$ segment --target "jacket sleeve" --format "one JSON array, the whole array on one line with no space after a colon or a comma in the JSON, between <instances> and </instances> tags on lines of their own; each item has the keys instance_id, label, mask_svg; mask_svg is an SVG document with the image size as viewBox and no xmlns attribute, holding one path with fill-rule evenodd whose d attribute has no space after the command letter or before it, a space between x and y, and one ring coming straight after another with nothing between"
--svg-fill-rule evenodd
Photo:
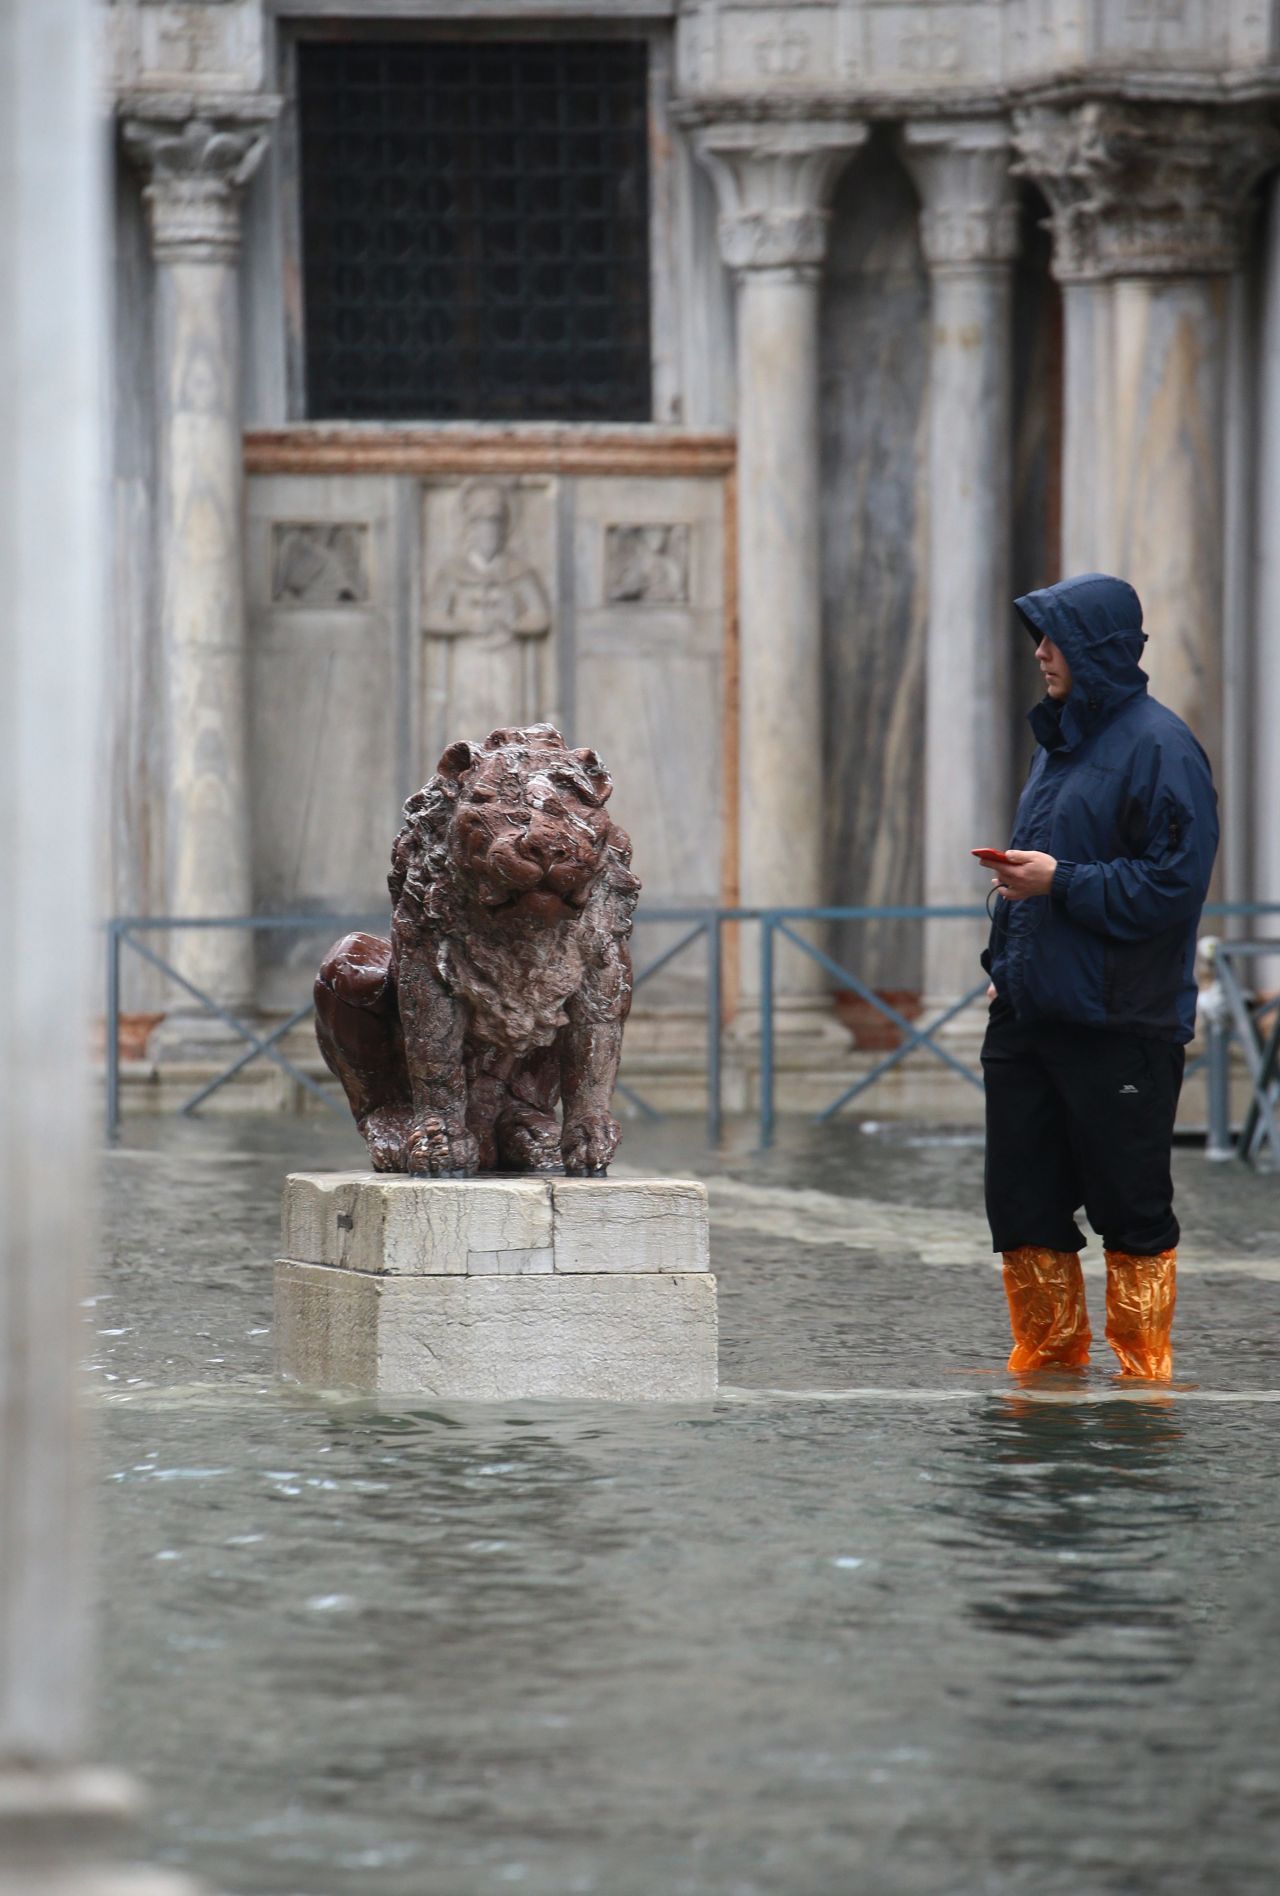
<instances>
[{"instance_id":1,"label":"jacket sleeve","mask_svg":"<svg viewBox=\"0 0 1280 1896\"><path fill-rule=\"evenodd\" d=\"M1144 786L1147 832L1143 853L1091 864L1059 860L1050 894L1072 920L1098 934L1118 940L1135 941L1151 938L1174 926L1195 919L1206 897L1218 843L1217 801L1208 762L1198 745L1191 742L1181 746L1155 746Z\"/></svg>"}]
</instances>

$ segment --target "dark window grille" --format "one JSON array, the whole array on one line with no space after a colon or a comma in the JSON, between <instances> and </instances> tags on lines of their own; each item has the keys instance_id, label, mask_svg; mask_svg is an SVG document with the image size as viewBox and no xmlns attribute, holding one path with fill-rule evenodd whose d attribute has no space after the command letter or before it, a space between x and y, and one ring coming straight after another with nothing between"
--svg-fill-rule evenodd
<instances>
[{"instance_id":1,"label":"dark window grille","mask_svg":"<svg viewBox=\"0 0 1280 1896\"><path fill-rule=\"evenodd\" d=\"M304 42L298 47L307 406L312 418L375 419L648 420L650 399L646 46L640 41Z\"/></svg>"}]
</instances>

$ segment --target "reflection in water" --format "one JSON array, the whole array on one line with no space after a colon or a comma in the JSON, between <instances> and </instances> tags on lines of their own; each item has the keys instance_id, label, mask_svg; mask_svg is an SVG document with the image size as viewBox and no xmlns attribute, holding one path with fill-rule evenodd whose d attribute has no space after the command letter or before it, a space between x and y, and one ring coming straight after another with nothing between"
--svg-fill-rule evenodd
<instances>
[{"instance_id":1,"label":"reflection in water","mask_svg":"<svg viewBox=\"0 0 1280 1896\"><path fill-rule=\"evenodd\" d=\"M1151 1677L1151 1667L1182 1663L1178 1642L1186 1607L1177 1566L1170 1561L1173 1536L1197 1521L1203 1504L1179 1450L1184 1434L1169 1399L1074 1406L1008 1392L983 1403L969 1420L962 1439L964 1456L975 1465L963 1493L967 1545L981 1548L984 1558L967 1607L974 1622L1007 1636L1053 1643L1096 1631L1112 1649L1127 1630L1141 1643L1143 1676Z\"/></svg>"}]
</instances>

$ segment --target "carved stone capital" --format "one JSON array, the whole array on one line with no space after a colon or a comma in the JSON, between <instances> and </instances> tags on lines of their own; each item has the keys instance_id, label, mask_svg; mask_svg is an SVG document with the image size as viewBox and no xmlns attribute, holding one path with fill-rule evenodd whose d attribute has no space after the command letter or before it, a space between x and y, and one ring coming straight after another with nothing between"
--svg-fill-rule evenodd
<instances>
[{"instance_id":1,"label":"carved stone capital","mask_svg":"<svg viewBox=\"0 0 1280 1896\"><path fill-rule=\"evenodd\" d=\"M1013 154L1008 126L1001 120L936 120L908 124L901 135L902 153L922 198L920 229L925 260L931 270L963 270L1009 263L1018 249L1018 212L1011 169Z\"/></svg>"},{"instance_id":2,"label":"carved stone capital","mask_svg":"<svg viewBox=\"0 0 1280 1896\"><path fill-rule=\"evenodd\" d=\"M1014 129L1019 171L1033 178L1048 197L1052 214L1055 274L1064 281L1143 275L1198 275L1231 272L1240 262L1251 188L1264 170L1280 156L1280 134L1263 108L1153 103L1144 105L1097 100L1069 106L1033 105L1015 115Z\"/></svg>"},{"instance_id":3,"label":"carved stone capital","mask_svg":"<svg viewBox=\"0 0 1280 1896\"><path fill-rule=\"evenodd\" d=\"M251 99L215 103L180 99L125 102L122 119L122 141L127 155L146 180L143 195L148 211L153 253L158 261L214 262L235 261L240 245L240 195L266 149L269 126L279 110L279 99L259 95Z\"/></svg>"},{"instance_id":4,"label":"carved stone capital","mask_svg":"<svg viewBox=\"0 0 1280 1896\"><path fill-rule=\"evenodd\" d=\"M723 260L734 271L765 270L816 273L825 255L831 191L841 168L866 139L868 127L857 123L785 121L772 124L746 121L731 121L707 125L697 134L696 149L715 181L719 205L719 239Z\"/></svg>"}]
</instances>

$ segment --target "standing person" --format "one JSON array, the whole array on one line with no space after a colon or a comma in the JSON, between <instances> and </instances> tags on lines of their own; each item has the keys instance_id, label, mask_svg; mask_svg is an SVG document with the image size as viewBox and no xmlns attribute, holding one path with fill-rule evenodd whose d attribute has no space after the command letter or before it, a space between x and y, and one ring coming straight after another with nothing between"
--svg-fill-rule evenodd
<instances>
[{"instance_id":1,"label":"standing person","mask_svg":"<svg viewBox=\"0 0 1280 1896\"><path fill-rule=\"evenodd\" d=\"M1107 1336L1125 1374L1169 1380L1179 1226L1172 1208L1171 1143L1186 1052L1195 1027L1197 928L1218 845L1217 803L1208 758L1186 724L1151 697L1138 661L1145 641L1139 597L1124 580L1090 573L1019 598L1014 608L1034 643L1047 694L1029 715L1039 746L1018 807L1012 844L993 881L997 902L984 964L991 978L990 1017L982 1054L986 1093L986 1201L994 1249L1002 1253L1014 1344L1009 1369L1084 1365L1091 1342L1074 1214L1082 1204L1105 1245Z\"/></svg>"}]
</instances>

